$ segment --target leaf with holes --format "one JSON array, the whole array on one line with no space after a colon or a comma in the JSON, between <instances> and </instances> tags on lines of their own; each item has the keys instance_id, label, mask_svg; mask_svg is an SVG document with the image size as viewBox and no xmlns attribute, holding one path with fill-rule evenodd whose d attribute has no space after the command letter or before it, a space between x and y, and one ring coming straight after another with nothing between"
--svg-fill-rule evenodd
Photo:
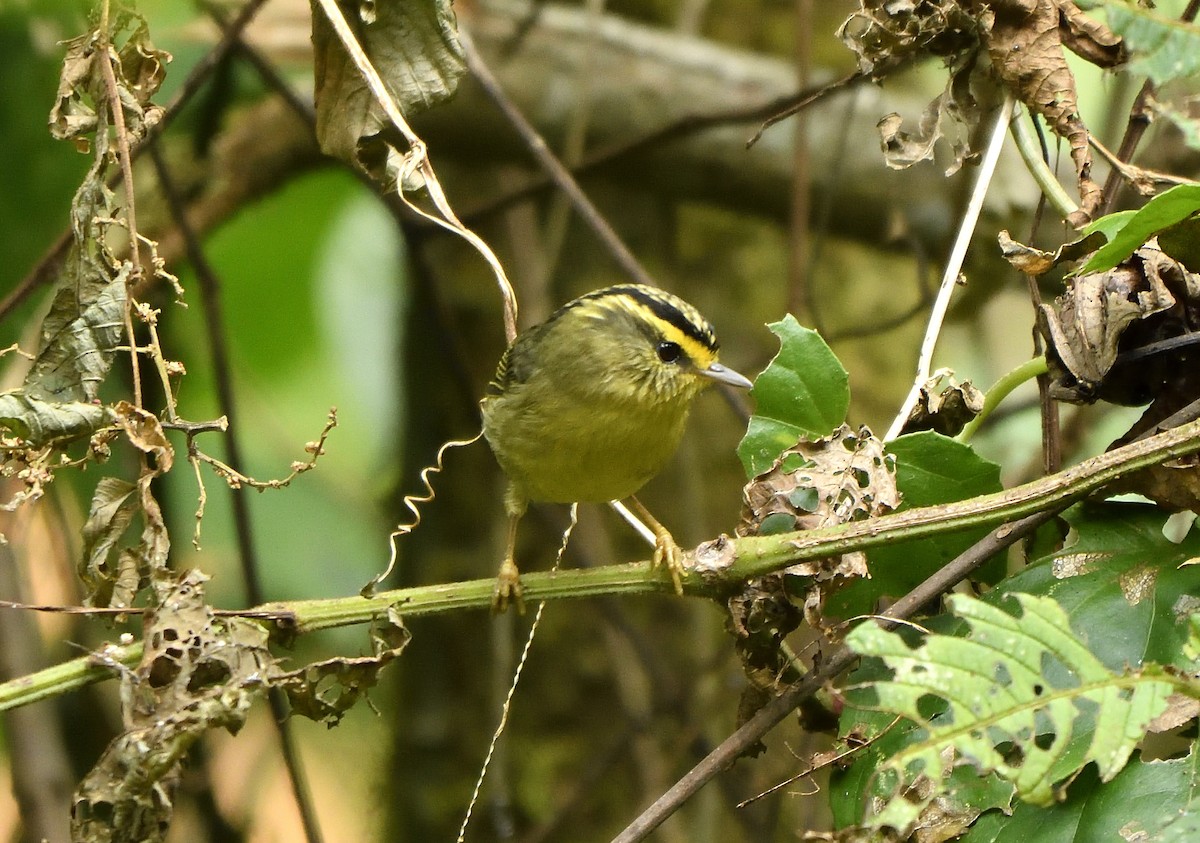
<instances>
[{"instance_id":1,"label":"leaf with holes","mask_svg":"<svg viewBox=\"0 0 1200 843\"><path fill-rule=\"evenodd\" d=\"M1022 801L1049 806L1059 795L1059 784L1094 762L1103 781L1111 780L1124 766L1149 722L1166 708L1168 696L1186 685L1155 666L1113 673L1071 632L1066 613L1052 599L1015 593L1015 614L961 594L949 597L950 609L970 627L966 637L930 633L914 648L898 633L885 631L873 622L862 623L845 640L857 654L881 658L893 675L864 689L875 698L872 707L907 718L921 728L921 737L888 757L876 768L864 825L871 829L894 828L905 834L920 818L923 811L946 791L948 775L956 768L968 764L982 774L994 772L1011 784ZM1095 720L1087 742L1076 740L1075 727L1081 718Z\"/></svg>"}]
</instances>

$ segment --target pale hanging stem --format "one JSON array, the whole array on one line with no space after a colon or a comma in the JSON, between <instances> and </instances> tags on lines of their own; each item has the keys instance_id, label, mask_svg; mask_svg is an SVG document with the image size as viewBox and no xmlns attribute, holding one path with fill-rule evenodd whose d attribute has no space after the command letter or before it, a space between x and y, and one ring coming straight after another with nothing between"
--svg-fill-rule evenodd
<instances>
[{"instance_id":1,"label":"pale hanging stem","mask_svg":"<svg viewBox=\"0 0 1200 843\"><path fill-rule=\"evenodd\" d=\"M428 158L426 145L407 123L398 105L361 47L335 0L318 0L320 7L375 98L391 122L409 144L406 160L405 172L397 180L397 193L409 208L425 219L457 234L473 246L490 265L494 273L504 301L506 339L510 343L515 339L517 308L515 294L499 260L483 240L465 226L455 215ZM409 175L419 172L431 200L442 216L432 215L409 200L404 193L403 186Z\"/></svg>"},{"instance_id":2,"label":"pale hanging stem","mask_svg":"<svg viewBox=\"0 0 1200 843\"><path fill-rule=\"evenodd\" d=\"M653 531L634 513L620 500L609 501L609 506L639 534L651 547L655 547L657 540Z\"/></svg>"},{"instance_id":3,"label":"pale hanging stem","mask_svg":"<svg viewBox=\"0 0 1200 843\"><path fill-rule=\"evenodd\" d=\"M507 693L501 708L501 716L486 753L457 837L457 843L464 843L466 832L472 816L474 808L478 801L486 775L498 743L506 728L513 698L526 663L546 606L546 601L542 600L539 604L516 667ZM573 503L570 507L570 520L563 534L554 565L551 569L552 574L558 571L571 535L577 523L578 503Z\"/></svg>"},{"instance_id":4,"label":"pale hanging stem","mask_svg":"<svg viewBox=\"0 0 1200 843\"><path fill-rule=\"evenodd\" d=\"M1001 106L979 169L978 177L966 209L941 282L921 348L916 376L911 389L885 437L885 441L893 440L899 435L930 376L933 355L953 291L957 285L963 264L982 209L984 199L993 176L1006 137L1014 106L1014 100L1010 94Z\"/></svg>"}]
</instances>

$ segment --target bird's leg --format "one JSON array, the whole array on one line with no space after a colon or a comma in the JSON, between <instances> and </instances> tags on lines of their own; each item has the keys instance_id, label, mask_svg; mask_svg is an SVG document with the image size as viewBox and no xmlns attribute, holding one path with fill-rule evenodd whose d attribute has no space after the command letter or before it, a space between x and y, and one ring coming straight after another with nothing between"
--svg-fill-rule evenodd
<instances>
[{"instance_id":1,"label":"bird's leg","mask_svg":"<svg viewBox=\"0 0 1200 843\"><path fill-rule=\"evenodd\" d=\"M515 548L517 528L525 509L524 501L518 500L511 487L506 497L506 507L509 519L504 557L499 569L493 593L492 606L493 613L501 613L506 610L510 599L515 603L518 613L524 614L525 610L518 568L515 562Z\"/></svg>"},{"instance_id":2,"label":"bird's leg","mask_svg":"<svg viewBox=\"0 0 1200 843\"><path fill-rule=\"evenodd\" d=\"M682 578L685 572L683 564L683 553L671 534L634 495L629 500L635 510L655 534L655 547L651 565L653 569L664 565L671 576L675 591L679 596L683 595Z\"/></svg>"}]
</instances>

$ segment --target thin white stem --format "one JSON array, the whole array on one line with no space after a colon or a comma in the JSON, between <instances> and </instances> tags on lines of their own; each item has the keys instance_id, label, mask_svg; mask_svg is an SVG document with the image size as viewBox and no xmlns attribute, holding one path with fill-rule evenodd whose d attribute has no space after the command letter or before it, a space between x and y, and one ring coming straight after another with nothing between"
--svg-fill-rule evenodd
<instances>
[{"instance_id":1,"label":"thin white stem","mask_svg":"<svg viewBox=\"0 0 1200 843\"><path fill-rule=\"evenodd\" d=\"M654 532L634 513L620 500L609 501L609 506L629 524L650 546L655 547L657 542L657 538Z\"/></svg>"},{"instance_id":2,"label":"thin white stem","mask_svg":"<svg viewBox=\"0 0 1200 843\"><path fill-rule=\"evenodd\" d=\"M428 158L426 145L407 123L398 105L358 41L335 0L317 0L322 10L374 97L396 129L400 132L410 146L406 156L406 174L397 180L397 193L409 208L424 218L457 234L471 244L491 266L504 300L506 338L510 343L515 339L517 310L515 294L503 268L498 259L486 243L459 220L453 211ZM408 172L419 172L430 198L442 217L432 215L408 199L403 190ZM466 33L459 33L460 40L466 41Z\"/></svg>"},{"instance_id":3,"label":"thin white stem","mask_svg":"<svg viewBox=\"0 0 1200 843\"><path fill-rule=\"evenodd\" d=\"M457 843L464 843L468 826L481 793L488 769L496 752L497 746L506 728L511 709L511 704L530 653L532 645L546 608L546 600L541 600L539 604L520 656L501 709L501 716L486 753L456 839ZM558 571L570 538L577 523L578 503L572 503L570 509L570 521L564 531L552 573Z\"/></svg>"},{"instance_id":4,"label":"thin white stem","mask_svg":"<svg viewBox=\"0 0 1200 843\"><path fill-rule=\"evenodd\" d=\"M983 203L1005 141L1015 102L1010 94L1001 107L979 169L979 173L950 255L932 311L921 348L916 377L909 393L885 437L885 442L896 438L900 433L930 376L933 355L948 308L951 296L959 278L964 261L982 209Z\"/></svg>"}]
</instances>

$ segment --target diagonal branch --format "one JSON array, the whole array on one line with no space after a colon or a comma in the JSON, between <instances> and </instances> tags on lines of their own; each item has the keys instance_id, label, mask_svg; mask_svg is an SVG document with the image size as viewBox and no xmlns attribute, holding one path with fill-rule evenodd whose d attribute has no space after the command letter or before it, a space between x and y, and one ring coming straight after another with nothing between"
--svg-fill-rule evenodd
<instances>
[{"instance_id":1,"label":"diagonal branch","mask_svg":"<svg viewBox=\"0 0 1200 843\"><path fill-rule=\"evenodd\" d=\"M1001 525L994 533L997 540L1026 527L1023 519L1050 515L1134 471L1200 451L1200 420L1112 450L1058 473L1009 490L946 505L917 508L877 518L808 531L732 539L722 536L689 554L693 566L682 580L685 594L701 597L718 597L747 580L802 562L965 529ZM274 603L240 613L270 624L289 635L369 622L395 611L408 618L491 606L493 578L384 591L372 598L352 597ZM530 600L583 598L596 595L670 593L674 590L670 576L641 562L585 570L527 573L522 578L525 595ZM140 643L117 646L0 684L0 711L52 697L112 676L123 665L135 664L143 651ZM712 565L713 558L725 559L724 564Z\"/></svg>"}]
</instances>

